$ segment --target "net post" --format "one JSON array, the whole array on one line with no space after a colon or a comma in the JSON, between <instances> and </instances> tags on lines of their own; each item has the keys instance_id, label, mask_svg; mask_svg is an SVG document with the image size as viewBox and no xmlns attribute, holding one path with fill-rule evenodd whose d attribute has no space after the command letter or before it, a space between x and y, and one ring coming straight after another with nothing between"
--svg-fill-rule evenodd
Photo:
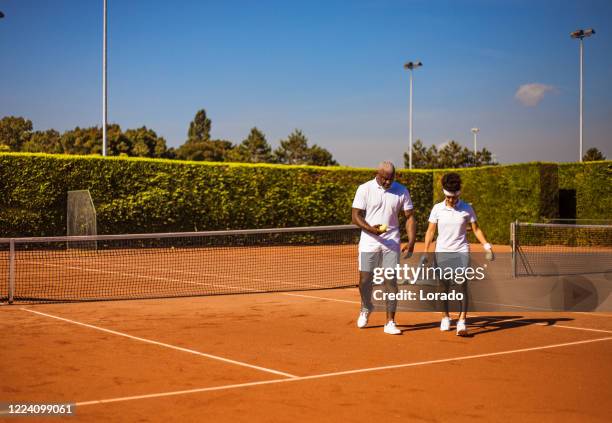
<instances>
[{"instance_id":1,"label":"net post","mask_svg":"<svg viewBox=\"0 0 612 423\"><path fill-rule=\"evenodd\" d=\"M15 240L11 238L9 242L10 247L9 248L9 275L8 296L8 304L12 304L14 299L15 281Z\"/></svg>"},{"instance_id":2,"label":"net post","mask_svg":"<svg viewBox=\"0 0 612 423\"><path fill-rule=\"evenodd\" d=\"M514 221L516 222L511 222L511 234L512 252L511 256L512 262L512 275L513 279L516 278L516 228L518 221Z\"/></svg>"}]
</instances>

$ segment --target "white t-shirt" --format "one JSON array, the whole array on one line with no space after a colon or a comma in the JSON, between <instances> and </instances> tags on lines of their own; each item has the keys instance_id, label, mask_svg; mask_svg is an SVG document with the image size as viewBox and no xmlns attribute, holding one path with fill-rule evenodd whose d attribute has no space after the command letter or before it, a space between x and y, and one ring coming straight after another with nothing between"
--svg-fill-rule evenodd
<instances>
[{"instance_id":1,"label":"white t-shirt","mask_svg":"<svg viewBox=\"0 0 612 423\"><path fill-rule=\"evenodd\" d=\"M437 252L469 252L469 244L467 238L467 225L477 221L476 215L471 205L459 200L454 208L447 206L445 201L435 204L431 211L429 222L437 224L438 235L435 250Z\"/></svg>"},{"instance_id":2,"label":"white t-shirt","mask_svg":"<svg viewBox=\"0 0 612 423\"><path fill-rule=\"evenodd\" d=\"M388 231L380 235L375 235L362 230L360 239L359 248L359 252L375 252L385 250L400 251L400 234L398 217L398 213L403 210L412 210L413 206L408 189L398 182L393 182L390 188L386 190L378 184L375 178L359 186L356 192L352 207L358 209L365 210L365 219L368 224L373 226L377 224L386 224L388 227Z\"/></svg>"}]
</instances>

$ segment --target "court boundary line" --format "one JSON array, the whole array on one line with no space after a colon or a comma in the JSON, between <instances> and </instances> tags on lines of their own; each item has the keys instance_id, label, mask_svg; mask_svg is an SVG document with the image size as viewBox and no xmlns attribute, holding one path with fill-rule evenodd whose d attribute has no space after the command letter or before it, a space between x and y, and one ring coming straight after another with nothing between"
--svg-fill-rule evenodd
<instances>
[{"instance_id":1,"label":"court boundary line","mask_svg":"<svg viewBox=\"0 0 612 423\"><path fill-rule=\"evenodd\" d=\"M598 329L593 328L575 327L565 325L549 324L544 323L546 322L537 323L533 323L528 320L522 320L524 319L516 320L510 320L506 319L496 318L492 316L480 315L473 315L477 317L490 318L494 320L500 320L500 322L507 321L512 321L516 322L523 323L533 324L537 326L554 327L566 329L572 329L577 330L597 332L608 333L612 333L612 330Z\"/></svg>"},{"instance_id":2,"label":"court boundary line","mask_svg":"<svg viewBox=\"0 0 612 423\"><path fill-rule=\"evenodd\" d=\"M320 299L328 301L341 302L345 303L358 304L362 304L358 301L346 300L329 298L310 295L299 294L289 293L280 293L280 294L288 296L296 297L309 298L316 299Z\"/></svg>"},{"instance_id":3,"label":"court boundary line","mask_svg":"<svg viewBox=\"0 0 612 423\"><path fill-rule=\"evenodd\" d=\"M612 314L601 314L604 313L610 313L608 312L584 312L576 311L572 313L591 315L589 316L599 317L612 318Z\"/></svg>"},{"instance_id":4,"label":"court boundary line","mask_svg":"<svg viewBox=\"0 0 612 423\"><path fill-rule=\"evenodd\" d=\"M266 385L307 380L313 380L355 374L367 373L400 368L416 367L426 365L462 361L481 358L492 357L527 352L578 345L612 340L612 337L604 337L585 340L518 349L463 356L401 364L351 370L296 377L292 378L276 379L243 383L175 391L171 391L133 396L111 398L107 399L76 402L74 406L80 406L97 405L109 403L174 396L205 392L235 389L254 386Z\"/></svg>"},{"instance_id":5,"label":"court boundary line","mask_svg":"<svg viewBox=\"0 0 612 423\"><path fill-rule=\"evenodd\" d=\"M26 308L20 308L20 310L46 317L104 332L142 342L192 354L227 363L249 368L286 377L291 379L299 377L298 376L284 372L247 363L202 352L162 342L140 337L117 331L61 317Z\"/></svg>"}]
</instances>

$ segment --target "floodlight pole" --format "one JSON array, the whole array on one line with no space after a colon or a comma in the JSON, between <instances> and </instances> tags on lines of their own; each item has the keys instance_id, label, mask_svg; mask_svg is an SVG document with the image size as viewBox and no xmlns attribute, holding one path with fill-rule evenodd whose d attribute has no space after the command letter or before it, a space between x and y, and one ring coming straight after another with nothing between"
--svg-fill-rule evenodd
<instances>
[{"instance_id":1,"label":"floodlight pole","mask_svg":"<svg viewBox=\"0 0 612 423\"><path fill-rule=\"evenodd\" d=\"M413 96L413 73L411 69L409 77L410 79L409 105L409 169L412 169L413 165L412 163L413 155Z\"/></svg>"},{"instance_id":2,"label":"floodlight pole","mask_svg":"<svg viewBox=\"0 0 612 423\"><path fill-rule=\"evenodd\" d=\"M410 70L410 81L409 104L409 169L412 169L412 165L413 135L413 70L421 66L422 66L422 62L409 62L404 65L404 68Z\"/></svg>"},{"instance_id":3,"label":"floodlight pole","mask_svg":"<svg viewBox=\"0 0 612 423\"><path fill-rule=\"evenodd\" d=\"M103 110L102 123L103 141L102 152L103 156L107 156L107 86L107 0L103 0L103 94Z\"/></svg>"},{"instance_id":4,"label":"floodlight pole","mask_svg":"<svg viewBox=\"0 0 612 423\"><path fill-rule=\"evenodd\" d=\"M580 29L570 33L571 38L579 39L579 161L582 162L583 160L583 38L592 36L595 32L591 27L590 29L584 30Z\"/></svg>"},{"instance_id":5,"label":"floodlight pole","mask_svg":"<svg viewBox=\"0 0 612 423\"><path fill-rule=\"evenodd\" d=\"M480 129L475 127L471 129L471 131L473 134L473 144L474 156L476 156L477 150L477 135L480 130Z\"/></svg>"},{"instance_id":6,"label":"floodlight pole","mask_svg":"<svg viewBox=\"0 0 612 423\"><path fill-rule=\"evenodd\" d=\"M579 56L580 54L579 79L580 90L579 99L579 161L582 162L583 160L583 38L580 38L580 46L579 50L580 50Z\"/></svg>"}]
</instances>

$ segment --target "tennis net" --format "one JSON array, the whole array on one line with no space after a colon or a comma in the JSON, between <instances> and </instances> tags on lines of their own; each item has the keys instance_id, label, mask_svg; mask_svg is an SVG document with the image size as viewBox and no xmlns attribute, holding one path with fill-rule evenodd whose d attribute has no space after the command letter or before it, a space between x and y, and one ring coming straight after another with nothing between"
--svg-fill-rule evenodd
<instances>
[{"instance_id":1,"label":"tennis net","mask_svg":"<svg viewBox=\"0 0 612 423\"><path fill-rule=\"evenodd\" d=\"M515 276L542 276L565 275L612 274L612 225L585 225L541 223L524 223L514 222L512 226L512 238L514 269Z\"/></svg>"},{"instance_id":2,"label":"tennis net","mask_svg":"<svg viewBox=\"0 0 612 423\"><path fill-rule=\"evenodd\" d=\"M0 301L40 302L133 299L267 292L335 288L355 285L357 280L357 246L360 232L355 225L179 233L0 239ZM74 246L96 244L96 249Z\"/></svg>"}]
</instances>

